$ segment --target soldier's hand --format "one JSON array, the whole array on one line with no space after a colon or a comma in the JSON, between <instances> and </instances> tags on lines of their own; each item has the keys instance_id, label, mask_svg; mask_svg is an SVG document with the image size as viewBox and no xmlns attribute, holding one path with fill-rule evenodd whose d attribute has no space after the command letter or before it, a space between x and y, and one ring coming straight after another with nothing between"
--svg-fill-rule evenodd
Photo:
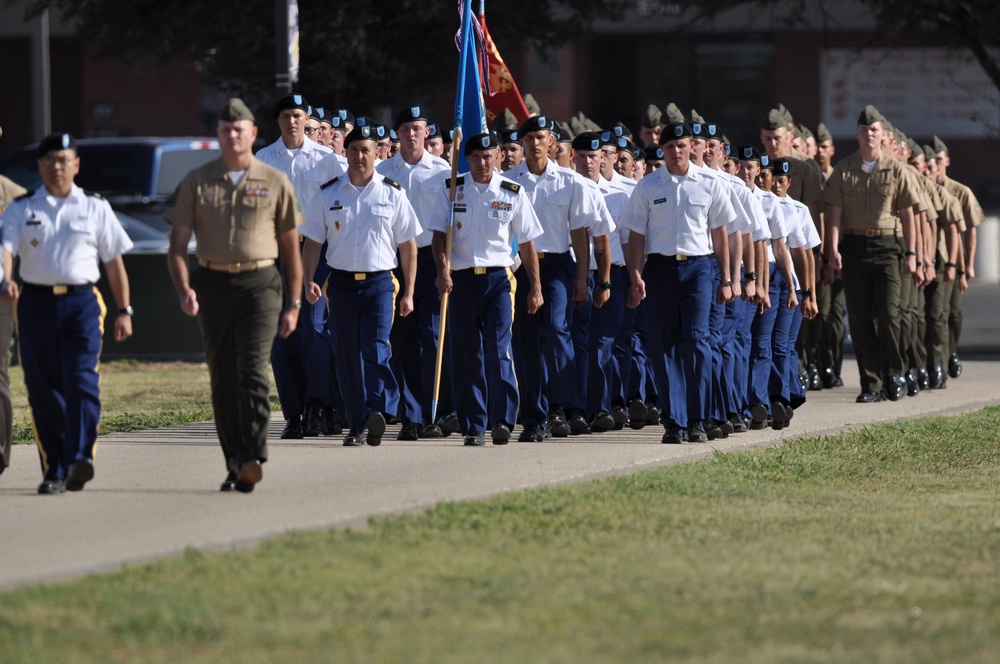
<instances>
[{"instance_id":1,"label":"soldier's hand","mask_svg":"<svg viewBox=\"0 0 1000 664\"><path fill-rule=\"evenodd\" d=\"M832 250L830 258L830 267L833 271L838 272L842 270L842 259L841 254L836 250Z\"/></svg>"},{"instance_id":2,"label":"soldier's hand","mask_svg":"<svg viewBox=\"0 0 1000 664\"><path fill-rule=\"evenodd\" d=\"M956 269L954 265L946 267L944 273L944 283L948 284L954 282L956 275Z\"/></svg>"},{"instance_id":3,"label":"soldier's hand","mask_svg":"<svg viewBox=\"0 0 1000 664\"><path fill-rule=\"evenodd\" d=\"M610 295L610 290L599 288L595 288L593 295L593 306L600 309L609 299Z\"/></svg>"},{"instance_id":4,"label":"soldier's hand","mask_svg":"<svg viewBox=\"0 0 1000 664\"><path fill-rule=\"evenodd\" d=\"M770 300L769 291L761 289L760 298L760 307L759 311L763 313L769 309L770 309L772 305Z\"/></svg>"},{"instance_id":5,"label":"soldier's hand","mask_svg":"<svg viewBox=\"0 0 1000 664\"><path fill-rule=\"evenodd\" d=\"M527 308L529 314L535 314L544 303L542 292L540 286L533 286L529 292L527 300Z\"/></svg>"},{"instance_id":6,"label":"soldier's hand","mask_svg":"<svg viewBox=\"0 0 1000 664\"><path fill-rule=\"evenodd\" d=\"M734 280L731 287L732 292L731 297L726 303L731 303L741 298L742 294L742 287L739 281Z\"/></svg>"},{"instance_id":7,"label":"soldier's hand","mask_svg":"<svg viewBox=\"0 0 1000 664\"><path fill-rule=\"evenodd\" d=\"M590 299L589 289L586 276L582 278L578 278L574 283L573 290L573 300L578 305L585 303Z\"/></svg>"},{"instance_id":8,"label":"soldier's hand","mask_svg":"<svg viewBox=\"0 0 1000 664\"><path fill-rule=\"evenodd\" d=\"M803 301L802 306L803 312L803 316L808 319L811 320L817 316L819 312L818 307L815 301L812 297L806 297Z\"/></svg>"},{"instance_id":9,"label":"soldier's hand","mask_svg":"<svg viewBox=\"0 0 1000 664\"><path fill-rule=\"evenodd\" d=\"M723 286L721 283L717 289L716 304L722 304L733 301L733 290L731 286Z\"/></svg>"},{"instance_id":10,"label":"soldier's hand","mask_svg":"<svg viewBox=\"0 0 1000 664\"><path fill-rule=\"evenodd\" d=\"M295 330L297 326L299 315L299 308L293 307L289 307L282 312L280 320L278 333L281 339L287 339Z\"/></svg>"},{"instance_id":11,"label":"soldier's hand","mask_svg":"<svg viewBox=\"0 0 1000 664\"><path fill-rule=\"evenodd\" d=\"M967 281L971 281L975 279L975 273L974 266L970 263L966 268L966 277Z\"/></svg>"},{"instance_id":12,"label":"soldier's hand","mask_svg":"<svg viewBox=\"0 0 1000 664\"><path fill-rule=\"evenodd\" d=\"M826 285L832 285L835 279L835 271L831 264L828 263L823 266L822 273L822 283Z\"/></svg>"},{"instance_id":13,"label":"soldier's hand","mask_svg":"<svg viewBox=\"0 0 1000 664\"><path fill-rule=\"evenodd\" d=\"M916 257L912 255L905 257L904 266L904 275L912 275L917 272L916 261Z\"/></svg>"},{"instance_id":14,"label":"soldier's hand","mask_svg":"<svg viewBox=\"0 0 1000 664\"><path fill-rule=\"evenodd\" d=\"M405 317L412 313L414 309L413 298L412 293L408 295L404 295L400 300L399 308L401 317Z\"/></svg>"},{"instance_id":15,"label":"soldier's hand","mask_svg":"<svg viewBox=\"0 0 1000 664\"><path fill-rule=\"evenodd\" d=\"M19 297L19 291L17 283L12 279L8 279L0 296L5 302L12 303Z\"/></svg>"},{"instance_id":16,"label":"soldier's hand","mask_svg":"<svg viewBox=\"0 0 1000 664\"><path fill-rule=\"evenodd\" d=\"M799 304L797 295L794 290L790 290L787 305L787 310L794 310Z\"/></svg>"},{"instance_id":17,"label":"soldier's hand","mask_svg":"<svg viewBox=\"0 0 1000 664\"><path fill-rule=\"evenodd\" d=\"M310 282L306 290L306 298L310 304L315 304L322 295L322 288L315 282Z\"/></svg>"},{"instance_id":18,"label":"soldier's hand","mask_svg":"<svg viewBox=\"0 0 1000 664\"><path fill-rule=\"evenodd\" d=\"M924 285L928 285L936 280L936 269L934 265L933 261L928 261L925 265L924 272L925 278Z\"/></svg>"},{"instance_id":19,"label":"soldier's hand","mask_svg":"<svg viewBox=\"0 0 1000 664\"><path fill-rule=\"evenodd\" d=\"M190 316L196 316L199 310L199 305L195 291L193 289L189 289L181 298L180 305L183 312Z\"/></svg>"},{"instance_id":20,"label":"soldier's hand","mask_svg":"<svg viewBox=\"0 0 1000 664\"><path fill-rule=\"evenodd\" d=\"M646 297L644 280L638 279L632 285L629 291L627 306L630 308L636 308L640 303Z\"/></svg>"},{"instance_id":21,"label":"soldier's hand","mask_svg":"<svg viewBox=\"0 0 1000 664\"><path fill-rule=\"evenodd\" d=\"M756 302L760 300L757 296L756 281L748 281L743 284L742 297L743 300Z\"/></svg>"},{"instance_id":22,"label":"soldier's hand","mask_svg":"<svg viewBox=\"0 0 1000 664\"><path fill-rule=\"evenodd\" d=\"M968 285L968 280L966 274L963 274L958 277L958 284L961 294L967 291Z\"/></svg>"},{"instance_id":23,"label":"soldier's hand","mask_svg":"<svg viewBox=\"0 0 1000 664\"><path fill-rule=\"evenodd\" d=\"M438 275L435 281L435 285L439 292L439 296L443 297L446 294L451 294L453 287L453 283L449 273L444 273Z\"/></svg>"},{"instance_id":24,"label":"soldier's hand","mask_svg":"<svg viewBox=\"0 0 1000 664\"><path fill-rule=\"evenodd\" d=\"M114 327L114 337L117 342L121 342L132 336L132 316L127 314L119 314L115 320Z\"/></svg>"}]
</instances>

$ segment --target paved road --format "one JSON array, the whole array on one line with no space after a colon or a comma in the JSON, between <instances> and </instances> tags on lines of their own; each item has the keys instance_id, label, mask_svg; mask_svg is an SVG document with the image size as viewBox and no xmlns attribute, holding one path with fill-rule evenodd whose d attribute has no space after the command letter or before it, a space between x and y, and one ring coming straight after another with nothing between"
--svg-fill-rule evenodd
<instances>
[{"instance_id":1,"label":"paved road","mask_svg":"<svg viewBox=\"0 0 1000 664\"><path fill-rule=\"evenodd\" d=\"M542 444L511 444L505 447L464 448L455 436L437 441L395 442L396 427L391 427L381 448L343 448L339 439L321 437L299 441L277 441L278 422L272 428L271 461L265 465L265 478L252 495L222 494L216 489L226 473L211 423L205 423L102 437L96 461L97 476L82 493L47 496L34 494L41 475L34 446L15 446L12 465L0 479L0 528L4 564L0 566L0 588L75 577L90 572L112 570L127 564L175 555L186 548L221 549L250 544L295 529L326 528L364 523L368 516L426 508L442 501L468 500L524 488L572 482L704 457L715 452L778 444L798 436L831 433L893 419L972 410L1000 402L997 377L1000 362L967 362L964 375L944 389L894 403L856 405L856 367L845 362L847 387L810 394L810 401L798 410L789 430L750 432L711 444L672 446L659 444L660 428L570 438Z\"/></svg>"}]
</instances>

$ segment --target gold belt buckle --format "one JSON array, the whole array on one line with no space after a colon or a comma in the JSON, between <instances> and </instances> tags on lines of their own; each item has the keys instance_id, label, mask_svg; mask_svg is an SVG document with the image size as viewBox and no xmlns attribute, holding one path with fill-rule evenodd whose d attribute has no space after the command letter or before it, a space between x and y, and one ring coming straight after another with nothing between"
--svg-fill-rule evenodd
<instances>
[{"instance_id":1,"label":"gold belt buckle","mask_svg":"<svg viewBox=\"0 0 1000 664\"><path fill-rule=\"evenodd\" d=\"M685 261L689 259L689 257L685 255L677 254L675 257L676 261L681 262L681 261Z\"/></svg>"},{"instance_id":2,"label":"gold belt buckle","mask_svg":"<svg viewBox=\"0 0 1000 664\"><path fill-rule=\"evenodd\" d=\"M67 285L55 285L51 288L54 295L64 295L68 293L69 289Z\"/></svg>"},{"instance_id":3,"label":"gold belt buckle","mask_svg":"<svg viewBox=\"0 0 1000 664\"><path fill-rule=\"evenodd\" d=\"M876 237L878 233L878 229L865 229L865 237L872 238L872 237Z\"/></svg>"},{"instance_id":4,"label":"gold belt buckle","mask_svg":"<svg viewBox=\"0 0 1000 664\"><path fill-rule=\"evenodd\" d=\"M478 267L474 268L474 274L477 275L484 275L487 273L487 269L484 267Z\"/></svg>"},{"instance_id":5,"label":"gold belt buckle","mask_svg":"<svg viewBox=\"0 0 1000 664\"><path fill-rule=\"evenodd\" d=\"M242 267L242 262L236 262L228 264L228 269L229 273L234 274L240 274Z\"/></svg>"},{"instance_id":6,"label":"gold belt buckle","mask_svg":"<svg viewBox=\"0 0 1000 664\"><path fill-rule=\"evenodd\" d=\"M367 279L367 273L361 272L357 273L354 273L354 277L355 281L363 281Z\"/></svg>"},{"instance_id":7,"label":"gold belt buckle","mask_svg":"<svg viewBox=\"0 0 1000 664\"><path fill-rule=\"evenodd\" d=\"M540 259L544 258L545 257L545 253L543 252L537 252L537 258Z\"/></svg>"}]
</instances>

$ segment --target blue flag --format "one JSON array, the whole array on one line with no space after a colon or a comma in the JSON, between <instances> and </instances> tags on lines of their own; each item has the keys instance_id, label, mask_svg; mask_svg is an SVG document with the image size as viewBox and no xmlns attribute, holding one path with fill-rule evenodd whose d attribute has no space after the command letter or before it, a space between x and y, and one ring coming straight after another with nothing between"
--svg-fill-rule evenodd
<instances>
[{"instance_id":1,"label":"blue flag","mask_svg":"<svg viewBox=\"0 0 1000 664\"><path fill-rule=\"evenodd\" d=\"M472 0L459 0L459 10L461 26L456 38L456 42L459 48L459 64L456 95L455 119L454 126L461 127L463 135L463 146L458 146L458 172L465 172L470 169L462 151L465 141L477 134L487 131L486 112L480 75L482 59L486 56L485 39L472 7Z\"/></svg>"}]
</instances>

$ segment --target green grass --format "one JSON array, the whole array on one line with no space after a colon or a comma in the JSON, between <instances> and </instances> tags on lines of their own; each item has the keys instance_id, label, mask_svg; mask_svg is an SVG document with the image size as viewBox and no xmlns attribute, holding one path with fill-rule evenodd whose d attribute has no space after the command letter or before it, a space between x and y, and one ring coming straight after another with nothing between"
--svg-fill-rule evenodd
<instances>
[{"instance_id":1,"label":"green grass","mask_svg":"<svg viewBox=\"0 0 1000 664\"><path fill-rule=\"evenodd\" d=\"M1000 407L968 415L882 425L844 436L794 441L782 447L740 453L576 485L519 492L479 502L446 504L422 513L374 519L363 529L289 534L251 549L208 554L190 550L182 557L63 584L32 587L0 594L0 662L719 662L996 662L1000 639Z\"/></svg>"},{"instance_id":2,"label":"green grass","mask_svg":"<svg viewBox=\"0 0 1000 664\"><path fill-rule=\"evenodd\" d=\"M101 364L102 417L99 427L99 434L146 429L180 423L205 421L212 418L209 378L207 367L203 364L178 362L139 362L132 360L120 360ZM10 376L14 417L14 443L34 443L31 420L21 366L10 367ZM272 381L272 408L279 408Z\"/></svg>"}]
</instances>

